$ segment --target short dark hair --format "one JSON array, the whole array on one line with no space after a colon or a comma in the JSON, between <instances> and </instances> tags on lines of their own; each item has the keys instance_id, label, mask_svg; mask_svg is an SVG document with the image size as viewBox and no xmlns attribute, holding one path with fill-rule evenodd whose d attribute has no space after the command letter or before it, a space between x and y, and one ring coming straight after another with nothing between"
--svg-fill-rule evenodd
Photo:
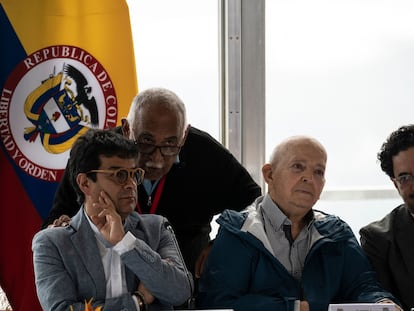
<instances>
[{"instance_id":1,"label":"short dark hair","mask_svg":"<svg viewBox=\"0 0 414 311\"><path fill-rule=\"evenodd\" d=\"M112 157L115 156L125 159L138 158L138 148L134 142L111 130L94 129L90 129L84 134L77 138L72 147L70 152L70 156L68 161L68 165L70 180L77 194L77 199L79 204L84 203L84 195L77 184L76 180L78 173L85 173L95 169L99 169L101 164L100 160L100 156ZM96 172L89 175L92 180L96 182Z\"/></svg>"},{"instance_id":2,"label":"short dark hair","mask_svg":"<svg viewBox=\"0 0 414 311\"><path fill-rule=\"evenodd\" d=\"M386 141L382 145L381 149L377 155L377 158L380 162L381 168L389 177L394 178L393 163L392 158L400 152L408 149L414 146L414 124L406 125L400 127L389 135Z\"/></svg>"}]
</instances>

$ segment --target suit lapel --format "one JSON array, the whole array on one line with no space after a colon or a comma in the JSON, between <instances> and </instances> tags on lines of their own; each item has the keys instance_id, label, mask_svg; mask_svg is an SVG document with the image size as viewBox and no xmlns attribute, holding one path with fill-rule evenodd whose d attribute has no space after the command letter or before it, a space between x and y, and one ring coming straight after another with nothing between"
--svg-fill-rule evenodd
<instances>
[{"instance_id":1,"label":"suit lapel","mask_svg":"<svg viewBox=\"0 0 414 311\"><path fill-rule=\"evenodd\" d=\"M414 250L413 246L414 234L414 222L411 216L406 208L401 208L398 212L395 223L397 229L395 233L396 243L402 255L401 259L404 263L404 265L409 274L406 279L410 280L414 279L414 264L413 266L414 258ZM409 284L410 286L413 284Z\"/></svg>"},{"instance_id":2,"label":"suit lapel","mask_svg":"<svg viewBox=\"0 0 414 311\"><path fill-rule=\"evenodd\" d=\"M95 282L95 286L98 290L98 296L102 297L106 297L106 284L105 275L99 251L94 233L90 227L82 208L74 217L71 225L77 230L72 236L73 247L76 249L81 261L90 275L92 280Z\"/></svg>"},{"instance_id":3,"label":"suit lapel","mask_svg":"<svg viewBox=\"0 0 414 311\"><path fill-rule=\"evenodd\" d=\"M139 223L140 221L140 216L137 214L133 213L128 217L126 218L124 227L126 232L130 231L135 236L140 239L143 239L144 235L144 233L140 227Z\"/></svg>"},{"instance_id":4,"label":"suit lapel","mask_svg":"<svg viewBox=\"0 0 414 311\"><path fill-rule=\"evenodd\" d=\"M135 235L138 239L142 239L144 238L144 234L142 230L138 229L139 217L134 217L138 214L134 215L131 215L126 219L125 224L125 232L129 231ZM138 285L139 283L139 279L137 283L137 278L135 274L129 270L127 266L125 266L126 279L127 285L128 290L133 290L133 291L137 290Z\"/></svg>"}]
</instances>

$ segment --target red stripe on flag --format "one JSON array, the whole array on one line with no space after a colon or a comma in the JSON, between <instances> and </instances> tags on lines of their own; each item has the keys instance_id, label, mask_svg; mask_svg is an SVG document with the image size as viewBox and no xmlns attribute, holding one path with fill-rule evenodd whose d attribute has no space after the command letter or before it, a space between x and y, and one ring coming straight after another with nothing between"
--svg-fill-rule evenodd
<instances>
[{"instance_id":1,"label":"red stripe on flag","mask_svg":"<svg viewBox=\"0 0 414 311\"><path fill-rule=\"evenodd\" d=\"M1 200L0 217L0 247L1 251L0 262L0 283L12 307L13 311L33 311L42 310L38 301L35 288L31 244L33 236L40 229L42 221L40 217L25 191L8 159L2 150L0 150L0 171L1 177L0 196Z\"/></svg>"}]
</instances>

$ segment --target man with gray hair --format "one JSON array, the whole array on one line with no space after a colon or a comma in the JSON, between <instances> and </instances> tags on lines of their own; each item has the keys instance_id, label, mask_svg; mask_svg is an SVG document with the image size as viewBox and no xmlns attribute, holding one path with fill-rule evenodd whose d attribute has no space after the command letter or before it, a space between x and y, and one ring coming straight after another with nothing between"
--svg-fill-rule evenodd
<instances>
[{"instance_id":1,"label":"man with gray hair","mask_svg":"<svg viewBox=\"0 0 414 311\"><path fill-rule=\"evenodd\" d=\"M185 107L181 99L172 91L162 88L152 88L140 92L133 100L127 118L122 120L122 126L117 128L125 136L136 142L139 148L139 166L146 171L145 180L138 187L139 199L137 209L140 213L155 213L167 217L174 230L187 267L197 278L201 270L202 264L209 247L212 218L226 209L241 210L254 201L261 193L261 189L242 165L227 149L207 133L189 125L187 121ZM64 176L56 194L52 210L44 223L44 227L53 224L59 226L77 212L78 205L73 204L76 198L72 188Z\"/></svg>"}]
</instances>

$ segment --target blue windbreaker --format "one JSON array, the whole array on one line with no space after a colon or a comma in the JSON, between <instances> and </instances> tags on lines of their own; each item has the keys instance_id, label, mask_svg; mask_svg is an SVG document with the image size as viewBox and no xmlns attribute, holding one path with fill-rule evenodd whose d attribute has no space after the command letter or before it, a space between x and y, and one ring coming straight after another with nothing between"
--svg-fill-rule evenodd
<instances>
[{"instance_id":1,"label":"blue windbreaker","mask_svg":"<svg viewBox=\"0 0 414 311\"><path fill-rule=\"evenodd\" d=\"M392 295L381 288L375 278L375 274L349 226L336 216L314 210L315 220L314 225L322 237L312 247L306 257L302 277L300 282L296 280L265 246L267 245L263 225L255 207L263 200L262 196L245 212L238 212L230 210L224 211L217 221L220 225L219 231L203 271L200 281L197 302L199 308L232 308L237 311L267 311L294 311L294 300L307 300L311 311L327 311L329 303L373 303L385 298L398 302ZM252 219L246 227L246 218Z\"/></svg>"}]
</instances>

